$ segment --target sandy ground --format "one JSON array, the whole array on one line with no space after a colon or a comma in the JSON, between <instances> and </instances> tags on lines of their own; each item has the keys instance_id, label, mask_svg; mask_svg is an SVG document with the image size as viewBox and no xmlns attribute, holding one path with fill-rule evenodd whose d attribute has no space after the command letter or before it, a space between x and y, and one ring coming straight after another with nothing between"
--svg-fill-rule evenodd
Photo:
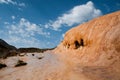
<instances>
[{"instance_id":1,"label":"sandy ground","mask_svg":"<svg viewBox=\"0 0 120 80\"><path fill-rule=\"evenodd\" d=\"M73 64L70 60L70 58L67 58L64 54L64 56L60 54L55 54L51 51L48 51L44 53L44 56L43 53L33 53L36 55L32 56L32 53L29 53L24 56L20 57L19 56L15 57L10 57L4 60L2 60L0 61L7 64L9 66L0 70L0 80L120 80L120 78L119 74L114 74L114 72L106 70L108 69L104 67L84 67L79 64ZM27 65L19 67L14 67L14 66L19 59L24 61L28 63ZM42 59L38 59L38 57L42 57L40 56L44 57Z\"/></svg>"}]
</instances>

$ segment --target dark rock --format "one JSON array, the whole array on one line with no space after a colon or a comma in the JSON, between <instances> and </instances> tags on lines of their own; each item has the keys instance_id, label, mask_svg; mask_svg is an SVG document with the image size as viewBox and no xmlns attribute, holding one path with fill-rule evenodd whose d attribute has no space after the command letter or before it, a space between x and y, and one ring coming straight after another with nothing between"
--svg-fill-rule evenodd
<instances>
[{"instance_id":1,"label":"dark rock","mask_svg":"<svg viewBox=\"0 0 120 80\"><path fill-rule=\"evenodd\" d=\"M0 63L0 69L5 68L3 67L7 67L7 65L5 64Z\"/></svg>"},{"instance_id":2,"label":"dark rock","mask_svg":"<svg viewBox=\"0 0 120 80\"><path fill-rule=\"evenodd\" d=\"M34 56L34 54L31 55Z\"/></svg>"},{"instance_id":3,"label":"dark rock","mask_svg":"<svg viewBox=\"0 0 120 80\"><path fill-rule=\"evenodd\" d=\"M8 43L1 39L0 40L0 58L7 58L8 56L12 56L17 55L17 48L13 46L8 44Z\"/></svg>"},{"instance_id":4,"label":"dark rock","mask_svg":"<svg viewBox=\"0 0 120 80\"><path fill-rule=\"evenodd\" d=\"M13 46L8 44L8 43L1 39L0 40L0 48L3 48L11 50L16 50L17 48Z\"/></svg>"},{"instance_id":5,"label":"dark rock","mask_svg":"<svg viewBox=\"0 0 120 80\"><path fill-rule=\"evenodd\" d=\"M14 66L17 67L27 65L27 63L21 60L18 60L17 64Z\"/></svg>"},{"instance_id":6,"label":"dark rock","mask_svg":"<svg viewBox=\"0 0 120 80\"><path fill-rule=\"evenodd\" d=\"M55 48L47 49L42 49L31 47L29 48L19 48L18 51L20 53L35 53L33 52L43 53L45 51L54 49Z\"/></svg>"},{"instance_id":7,"label":"dark rock","mask_svg":"<svg viewBox=\"0 0 120 80\"><path fill-rule=\"evenodd\" d=\"M44 57L38 57L38 59L42 59Z\"/></svg>"}]
</instances>

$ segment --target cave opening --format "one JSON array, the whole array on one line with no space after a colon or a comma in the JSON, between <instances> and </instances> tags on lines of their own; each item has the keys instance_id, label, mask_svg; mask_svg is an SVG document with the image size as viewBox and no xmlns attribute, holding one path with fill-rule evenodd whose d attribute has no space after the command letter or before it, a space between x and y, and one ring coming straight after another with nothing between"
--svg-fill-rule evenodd
<instances>
[{"instance_id":1,"label":"cave opening","mask_svg":"<svg viewBox=\"0 0 120 80\"><path fill-rule=\"evenodd\" d=\"M76 49L80 47L80 45L78 41L75 41L75 47Z\"/></svg>"},{"instance_id":2,"label":"cave opening","mask_svg":"<svg viewBox=\"0 0 120 80\"><path fill-rule=\"evenodd\" d=\"M77 40L73 43L75 43L75 49L79 48L80 46L84 46L84 43L83 38L82 40L81 38L79 43Z\"/></svg>"},{"instance_id":3,"label":"cave opening","mask_svg":"<svg viewBox=\"0 0 120 80\"><path fill-rule=\"evenodd\" d=\"M81 46L84 46L84 43L82 38L80 42Z\"/></svg>"}]
</instances>

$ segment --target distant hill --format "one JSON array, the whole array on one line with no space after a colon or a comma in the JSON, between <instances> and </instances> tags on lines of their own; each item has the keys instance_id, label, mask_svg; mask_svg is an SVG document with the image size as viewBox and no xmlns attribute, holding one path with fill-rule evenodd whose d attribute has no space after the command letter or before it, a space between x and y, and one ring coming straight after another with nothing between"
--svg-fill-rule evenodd
<instances>
[{"instance_id":1,"label":"distant hill","mask_svg":"<svg viewBox=\"0 0 120 80\"><path fill-rule=\"evenodd\" d=\"M15 56L20 53L34 53L35 52L42 53L47 50L51 50L55 48L51 48L41 49L33 47L27 48L18 48L18 49L14 46L10 45L5 41L1 39L0 40L0 58L5 58L11 56Z\"/></svg>"},{"instance_id":2,"label":"distant hill","mask_svg":"<svg viewBox=\"0 0 120 80\"><path fill-rule=\"evenodd\" d=\"M1 39L0 40L0 48L5 48L10 50L17 49L17 48L13 46L8 44L8 43Z\"/></svg>"},{"instance_id":3,"label":"distant hill","mask_svg":"<svg viewBox=\"0 0 120 80\"><path fill-rule=\"evenodd\" d=\"M43 49L31 47L32 48L20 48L19 47L18 52L23 53L30 53L37 52L41 53L47 50L51 50L55 48L47 49Z\"/></svg>"},{"instance_id":4,"label":"distant hill","mask_svg":"<svg viewBox=\"0 0 120 80\"><path fill-rule=\"evenodd\" d=\"M17 48L13 46L8 44L8 43L1 39L0 40L0 58L4 58L8 56L13 56L17 54Z\"/></svg>"}]
</instances>

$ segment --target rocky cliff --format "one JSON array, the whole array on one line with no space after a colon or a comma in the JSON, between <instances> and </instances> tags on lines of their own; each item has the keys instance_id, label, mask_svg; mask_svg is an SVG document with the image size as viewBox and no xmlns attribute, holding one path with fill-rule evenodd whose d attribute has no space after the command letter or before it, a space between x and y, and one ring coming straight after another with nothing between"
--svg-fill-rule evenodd
<instances>
[{"instance_id":1,"label":"rocky cliff","mask_svg":"<svg viewBox=\"0 0 120 80\"><path fill-rule=\"evenodd\" d=\"M12 56L18 54L16 52L17 48L13 46L8 44L8 43L1 39L0 40L0 58L4 58L8 56Z\"/></svg>"},{"instance_id":2,"label":"rocky cliff","mask_svg":"<svg viewBox=\"0 0 120 80\"><path fill-rule=\"evenodd\" d=\"M120 75L117 74L120 74L120 11L116 11L118 12L114 12L114 13L99 17L90 21L86 23L84 23L73 28L66 32L64 39L60 44L55 50L55 52L63 55L68 56L65 58L69 58L68 60L73 66L73 64L82 66L86 67L87 65L86 72L88 69L88 73L85 74L89 76L90 76L89 72L98 73L100 73L96 75L100 77L101 76L105 76L101 71L101 67L103 70L104 68L103 73L105 69L106 70L105 72L106 76L107 76L112 77L113 79L108 79L111 80L118 80L120 79ZM94 67L99 67L98 72L97 71L98 70ZM96 70L96 71L92 72L94 71L91 70L91 66L93 70ZM105 80L109 80L106 78L102 79ZM98 80L98 78L93 78L96 80ZM113 78L113 75L115 77ZM102 80L101 78L100 79Z\"/></svg>"}]
</instances>

